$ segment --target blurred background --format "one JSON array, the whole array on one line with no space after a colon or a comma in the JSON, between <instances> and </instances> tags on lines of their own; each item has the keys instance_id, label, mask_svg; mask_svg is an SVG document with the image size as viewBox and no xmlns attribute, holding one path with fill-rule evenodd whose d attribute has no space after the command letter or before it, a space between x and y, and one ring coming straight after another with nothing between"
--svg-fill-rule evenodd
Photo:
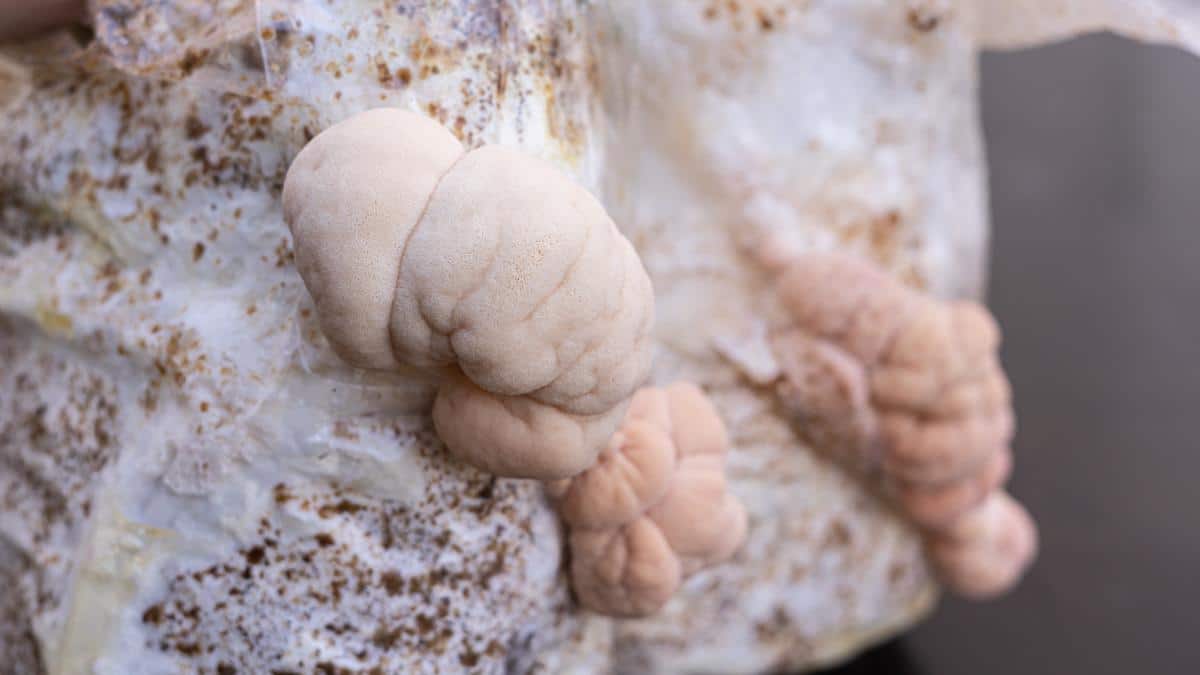
<instances>
[{"instance_id":1,"label":"blurred background","mask_svg":"<svg viewBox=\"0 0 1200 675\"><path fill-rule=\"evenodd\" d=\"M950 675L1200 673L1200 454L1200 186L1200 60L1175 49L1147 46L1103 34L1030 51L986 55L983 61L983 110L991 173L993 232L989 301L1005 331L1004 361L1017 393L1016 469L1011 489L1039 521L1042 549L1035 567L1013 596L979 606L947 598L933 618L914 632L834 672Z\"/></svg>"}]
</instances>

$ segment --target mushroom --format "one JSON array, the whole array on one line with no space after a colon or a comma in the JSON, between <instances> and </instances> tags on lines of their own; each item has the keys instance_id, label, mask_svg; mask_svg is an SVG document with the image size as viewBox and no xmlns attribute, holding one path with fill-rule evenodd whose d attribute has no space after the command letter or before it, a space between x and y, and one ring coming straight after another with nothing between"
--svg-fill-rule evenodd
<instances>
[{"instance_id":1,"label":"mushroom","mask_svg":"<svg viewBox=\"0 0 1200 675\"><path fill-rule=\"evenodd\" d=\"M1036 529L1027 511L1002 490L990 494L985 502L959 519L950 528L930 533L928 545L930 557L942 581L959 594L973 599L987 599L1002 594L1011 588L1029 565L1036 553L1037 545Z\"/></svg>"},{"instance_id":2,"label":"mushroom","mask_svg":"<svg viewBox=\"0 0 1200 675\"><path fill-rule=\"evenodd\" d=\"M594 611L613 616L642 616L655 612L671 598L685 576L729 558L744 541L747 525L745 508L727 489L724 464L729 439L715 408L699 388L686 382L663 388L643 388L634 397L619 432L615 433L594 467L572 479L553 483L548 488L568 529L573 588L581 604Z\"/></svg>"},{"instance_id":3,"label":"mushroom","mask_svg":"<svg viewBox=\"0 0 1200 675\"><path fill-rule=\"evenodd\" d=\"M958 518L984 502L988 495L1002 488L1010 476L1012 465L1012 451L1006 448L994 454L982 470L955 482L940 486L923 486L897 482L895 486L897 500L904 511L913 522L922 528L935 530L947 528Z\"/></svg>"},{"instance_id":4,"label":"mushroom","mask_svg":"<svg viewBox=\"0 0 1200 675\"><path fill-rule=\"evenodd\" d=\"M946 533L981 516L976 512L989 507L1009 475L1011 464L1010 444L1014 429L1010 387L999 362L1000 331L986 309L973 302L942 302L904 287L875 266L845 254L807 254L779 267L778 293L790 322L773 333L771 341L782 375L777 387L783 404L813 442L862 470L881 471L900 509L928 534ZM950 577L952 586L963 586L956 577Z\"/></svg>"},{"instance_id":5,"label":"mushroom","mask_svg":"<svg viewBox=\"0 0 1200 675\"><path fill-rule=\"evenodd\" d=\"M283 190L284 217L294 236L297 267L315 302L320 323L334 350L349 364L363 369L420 371L440 381L432 418L450 453L496 475L550 480L574 476L590 466L619 424L629 398L649 373L654 294L640 259L595 198L549 164L496 145L468 151L440 124L414 113L386 108L363 112L322 132L303 148L290 167Z\"/></svg>"},{"instance_id":6,"label":"mushroom","mask_svg":"<svg viewBox=\"0 0 1200 675\"><path fill-rule=\"evenodd\" d=\"M790 330L776 336L771 342L783 377L777 386L784 406L803 427L810 440L856 467L866 469L878 462L878 418L870 403L869 382L863 365L847 352L831 342L811 337L799 330Z\"/></svg>"}]
</instances>

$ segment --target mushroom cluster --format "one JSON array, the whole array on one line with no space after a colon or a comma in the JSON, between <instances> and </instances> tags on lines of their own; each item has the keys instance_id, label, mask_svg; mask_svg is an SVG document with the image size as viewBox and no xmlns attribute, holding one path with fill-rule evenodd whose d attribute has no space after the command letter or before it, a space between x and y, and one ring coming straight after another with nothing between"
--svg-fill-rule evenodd
<instances>
[{"instance_id":1,"label":"mushroom cluster","mask_svg":"<svg viewBox=\"0 0 1200 675\"><path fill-rule=\"evenodd\" d=\"M650 372L653 301L651 284L637 254L593 196L549 164L504 147L488 145L468 152L446 128L425 116L384 107L364 112L325 130L304 147L290 167L283 190L284 217L293 234L298 269L315 302L320 324L336 353L359 368L427 373L440 383L432 418L450 453L495 475L550 480L574 476L590 466L620 423L629 398Z\"/></svg>"},{"instance_id":2,"label":"mushroom cluster","mask_svg":"<svg viewBox=\"0 0 1200 675\"><path fill-rule=\"evenodd\" d=\"M1014 430L1010 387L997 358L1001 334L987 310L973 302L942 302L908 289L872 265L844 254L810 254L797 257L782 269L777 288L790 322L772 335L772 347L783 374L778 386L783 403L814 442L859 468L880 468L901 510L921 528L939 576L953 589L972 598L1001 594L1014 584L1034 555L1036 537L1031 518L1002 491L1011 467L1010 444Z\"/></svg>"},{"instance_id":3,"label":"mushroom cluster","mask_svg":"<svg viewBox=\"0 0 1200 675\"><path fill-rule=\"evenodd\" d=\"M681 382L665 388L644 388L635 395L620 430L614 435L594 466L575 478L553 482L547 486L568 529L572 583L578 599L587 608L612 616L642 616L655 612L674 594L684 577L704 567L728 559L744 541L748 521L744 507L727 489L724 467L729 438L717 412L700 388Z\"/></svg>"},{"instance_id":4,"label":"mushroom cluster","mask_svg":"<svg viewBox=\"0 0 1200 675\"><path fill-rule=\"evenodd\" d=\"M746 536L746 511L727 489L724 462L729 438L715 409L698 387L688 384L637 390L649 374L654 303L650 282L637 254L593 196L548 164L497 145L467 151L447 129L430 119L397 109L376 109L357 115L318 134L294 159L283 188L284 217L292 232L298 270L313 298L323 332L342 359L359 368L424 374L438 382L432 420L449 453L495 475L543 480L568 529L572 583L583 606L612 616L642 616L660 609L690 573L731 556ZM782 376L778 386L785 404L813 441L866 468L881 467L898 504L924 531L932 559L946 583L967 595L987 597L1014 584L1036 548L1032 521L1001 489L1010 469L1013 425L1008 384L998 360L999 331L987 312L974 303L936 301L907 289L871 265L839 255L805 255L779 266L778 292L791 321L770 339Z\"/></svg>"},{"instance_id":5,"label":"mushroom cluster","mask_svg":"<svg viewBox=\"0 0 1200 675\"><path fill-rule=\"evenodd\" d=\"M289 169L283 195L285 219L294 234L297 267L315 302L321 327L334 350L349 364L366 369L423 372L438 380L432 421L449 452L494 475L544 480L569 529L573 583L582 605L616 616L648 615L668 600L688 573L731 556L747 530L745 510L726 489L724 466L728 438L717 412L698 387L683 384L634 392L649 374L653 291L636 252L592 196L547 164L502 147L487 146L468 152L441 124L394 108L364 112L321 133L301 151Z\"/></svg>"}]
</instances>

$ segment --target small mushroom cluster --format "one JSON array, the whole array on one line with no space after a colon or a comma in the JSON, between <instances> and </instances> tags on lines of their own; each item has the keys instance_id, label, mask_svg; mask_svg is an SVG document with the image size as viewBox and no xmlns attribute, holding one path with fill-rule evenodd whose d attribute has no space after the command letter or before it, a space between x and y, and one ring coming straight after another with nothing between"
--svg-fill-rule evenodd
<instances>
[{"instance_id":1,"label":"small mushroom cluster","mask_svg":"<svg viewBox=\"0 0 1200 675\"><path fill-rule=\"evenodd\" d=\"M432 420L451 454L495 475L550 480L573 476L590 467L620 423L629 399L649 373L654 300L650 282L637 254L594 197L549 164L498 145L467 151L446 128L425 116L384 107L363 112L320 133L294 158L283 188L284 217L293 234L298 269L315 302L321 327L336 352L351 365L366 369L422 372L439 380Z\"/></svg>"},{"instance_id":2,"label":"small mushroom cluster","mask_svg":"<svg viewBox=\"0 0 1200 675\"><path fill-rule=\"evenodd\" d=\"M655 612L672 596L686 575L731 557L745 538L747 523L745 508L727 489L724 464L729 440L719 415L705 395L694 385L682 383L663 388L643 388L635 395L620 430L612 438L594 466L575 478L553 482L547 488L568 528L572 584L582 605L610 616L642 616Z\"/></svg>"},{"instance_id":3,"label":"small mushroom cluster","mask_svg":"<svg viewBox=\"0 0 1200 675\"><path fill-rule=\"evenodd\" d=\"M1001 594L1015 583L1035 554L1036 536L1031 518L1003 490L1011 465L1010 445L1014 429L1009 385L998 360L999 330L989 313L975 302L941 302L908 289L872 265L844 254L807 254L793 260L779 273L778 293L791 322L772 336L772 348L783 372L779 387L782 401L815 443L860 468L880 467L900 509L924 532L930 557L944 582L963 595L980 598Z\"/></svg>"}]
</instances>

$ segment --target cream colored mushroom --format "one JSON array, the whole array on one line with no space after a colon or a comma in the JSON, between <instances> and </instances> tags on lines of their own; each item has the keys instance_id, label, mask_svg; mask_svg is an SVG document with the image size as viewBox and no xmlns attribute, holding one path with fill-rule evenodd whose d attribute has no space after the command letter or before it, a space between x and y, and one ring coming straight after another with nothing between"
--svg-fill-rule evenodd
<instances>
[{"instance_id":1,"label":"cream colored mushroom","mask_svg":"<svg viewBox=\"0 0 1200 675\"><path fill-rule=\"evenodd\" d=\"M727 489L724 463L728 445L727 433L715 409L701 391L692 384L676 384L664 389L646 388L636 393L623 423L594 467L573 479L550 484L550 491L568 528L572 582L577 597L585 607L611 616L643 616L655 612L670 599L686 575L729 558L743 542L747 528L745 508Z\"/></svg>"},{"instance_id":2,"label":"cream colored mushroom","mask_svg":"<svg viewBox=\"0 0 1200 675\"><path fill-rule=\"evenodd\" d=\"M428 118L393 108L364 112L318 134L299 154L288 171L283 193L285 219L294 234L298 270L315 301L322 328L336 352L354 366L369 369L419 369L441 379L433 416L436 428L453 455L498 475L547 479L570 477L588 468L619 424L627 400L647 376L650 362L653 297L650 282L634 249L591 195L548 164L503 147L487 146L467 152L448 130Z\"/></svg>"},{"instance_id":3,"label":"cream colored mushroom","mask_svg":"<svg viewBox=\"0 0 1200 675\"><path fill-rule=\"evenodd\" d=\"M779 267L778 294L791 321L774 332L771 343L783 376L777 386L783 403L812 442L867 473L880 473L904 513L931 536L951 530L980 517L976 512L992 502L1010 473L1013 426L1010 388L998 361L1000 334L993 318L978 303L938 301L906 288L869 263L841 254L809 254ZM952 586L970 587L953 580Z\"/></svg>"}]
</instances>

